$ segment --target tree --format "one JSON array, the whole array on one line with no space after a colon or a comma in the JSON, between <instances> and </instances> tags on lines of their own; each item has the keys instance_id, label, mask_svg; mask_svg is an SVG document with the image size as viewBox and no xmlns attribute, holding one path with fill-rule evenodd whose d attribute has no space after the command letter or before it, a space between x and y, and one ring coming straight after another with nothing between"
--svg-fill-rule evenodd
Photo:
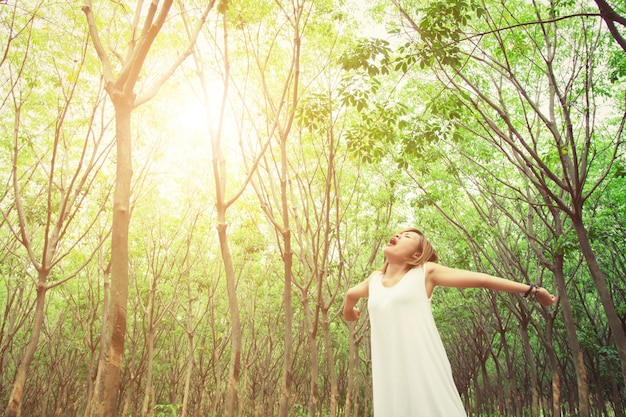
<instances>
[{"instance_id":1,"label":"tree","mask_svg":"<svg viewBox=\"0 0 626 417\"><path fill-rule=\"evenodd\" d=\"M33 299L25 302L32 305L32 322L29 328L28 343L19 358L5 412L6 416L19 416L29 369L37 351L46 316L46 298L49 291L64 284L78 275L90 262L102 243L98 238L90 242L89 235L103 236L98 230L98 220L108 199L106 183L99 191L96 180L110 150L109 139L98 131L104 127L97 123L100 109L100 95L97 89L92 97L96 104L90 109L80 98L87 85L80 76L89 77L83 70L87 60L86 49L86 33L77 29L65 31L61 28L48 28L54 38L59 29L79 45L74 61L57 58L55 52L63 49L63 45L49 45L49 33L39 34L35 27L40 24L41 3L32 10L25 10L23 17L15 13L11 16L11 29L23 24L21 30L11 34L11 40L21 40L5 50L4 61L8 71L4 103L11 103L12 120L8 121L7 128L11 127L11 151L9 180L11 204L2 208L2 222L23 251L22 285L28 285L35 293ZM47 105L46 89L51 85L58 86L56 110L39 113ZM9 317L8 335L10 339L25 319L18 317L22 309L16 309L14 317ZM91 192L100 194L93 205L86 196ZM73 255L78 249L84 254L81 258ZM38 75L35 70L44 68L45 75ZM42 92L36 88L37 84L45 86ZM11 243L7 248L15 249Z\"/></svg>"},{"instance_id":2,"label":"tree","mask_svg":"<svg viewBox=\"0 0 626 417\"><path fill-rule=\"evenodd\" d=\"M479 130L455 120L460 128L477 135L500 149L521 174L526 176L537 190L548 197L550 202L564 212L572 223L581 249L603 305L621 360L623 376L626 382L626 337L591 244L584 220L585 204L606 179L622 145L623 116L617 116L622 122L600 135L598 124L602 119L599 106L603 92L597 72L592 69L605 52L602 32L587 33L584 18L581 29L571 26L559 25L555 20L556 9L550 8L546 13L537 5L526 12L520 4L515 16L538 16L535 24L525 27L524 34L534 42L522 45L520 35L511 29L514 25L503 25L510 14L495 7L480 7L471 3L459 3L462 7L452 10L467 24L474 12L486 25L484 32L490 36L478 38L464 35L462 27L452 28L442 20L438 5L431 3L425 16L418 21L410 17L404 9L397 5L408 24L422 38L419 42L429 50L417 58L435 65L439 78L458 92L460 103L475 112L481 125ZM610 162L606 167L595 170L592 164L597 158ZM521 111L513 110L509 103L514 99L520 100ZM530 66L525 66L522 58L534 57ZM574 41L573 48L565 40L569 35ZM520 49L520 53L512 52L511 43ZM461 47L463 41L468 43L467 49ZM489 68L489 75L479 68ZM595 142L601 142L602 146L596 147ZM466 70L472 65L472 73ZM586 94L578 94L581 88Z\"/></svg>"},{"instance_id":3,"label":"tree","mask_svg":"<svg viewBox=\"0 0 626 417\"><path fill-rule=\"evenodd\" d=\"M139 2L129 30L128 49L126 54L121 60L121 68L115 77L113 63L109 57L109 53L122 57L117 51L107 52L102 42L93 6L91 0L85 0L83 8L93 45L101 62L106 91L115 109L116 145L116 171L111 238L111 272L110 301L105 315L106 337L100 348L100 360L94 398L90 412L92 416L112 416L116 414L121 364L123 360L129 276L128 271L128 235L131 211L130 210L132 167L131 115L134 109L152 98L171 75L192 52L194 44L207 15L214 5L214 1L210 2L200 15L192 36L186 48L170 65L153 86L145 90L142 95L137 96L135 89L148 54L157 36L161 31L169 14L173 1L167 0L160 5L152 1L144 11L143 2ZM139 26L143 16L143 27ZM124 6L113 4L114 8Z\"/></svg>"}]
</instances>

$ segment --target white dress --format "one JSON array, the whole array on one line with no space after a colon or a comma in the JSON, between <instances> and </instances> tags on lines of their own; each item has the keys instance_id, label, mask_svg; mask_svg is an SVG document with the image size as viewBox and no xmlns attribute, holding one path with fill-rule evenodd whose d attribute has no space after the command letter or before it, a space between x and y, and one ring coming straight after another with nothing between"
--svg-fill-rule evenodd
<instances>
[{"instance_id":1,"label":"white dress","mask_svg":"<svg viewBox=\"0 0 626 417\"><path fill-rule=\"evenodd\" d=\"M430 299L426 296L424 268L420 266L411 270L398 282L393 286L388 288L382 285L382 273L374 275L370 281L368 305L371 328L371 357L372 361L374 417L466 417L463 405L453 380L450 364L432 315Z\"/></svg>"}]
</instances>

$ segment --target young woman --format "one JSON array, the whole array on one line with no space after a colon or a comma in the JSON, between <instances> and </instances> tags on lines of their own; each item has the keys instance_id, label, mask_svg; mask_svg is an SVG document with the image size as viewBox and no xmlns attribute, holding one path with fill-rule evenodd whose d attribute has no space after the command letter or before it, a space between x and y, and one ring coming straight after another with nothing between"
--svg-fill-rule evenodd
<instances>
[{"instance_id":1,"label":"young woman","mask_svg":"<svg viewBox=\"0 0 626 417\"><path fill-rule=\"evenodd\" d=\"M535 285L528 285L480 273L446 267L438 264L438 254L418 229L407 229L393 236L384 248L385 263L381 271L374 272L365 280L346 291L343 316L348 321L358 320L360 310L355 307L360 298L368 297L368 307L370 319L374 417L461 417L466 416L462 402L454 383L450 365L432 315L431 306L431 295L436 286L463 288L482 288L534 296L544 306L550 306L557 299L545 289Z\"/></svg>"}]
</instances>

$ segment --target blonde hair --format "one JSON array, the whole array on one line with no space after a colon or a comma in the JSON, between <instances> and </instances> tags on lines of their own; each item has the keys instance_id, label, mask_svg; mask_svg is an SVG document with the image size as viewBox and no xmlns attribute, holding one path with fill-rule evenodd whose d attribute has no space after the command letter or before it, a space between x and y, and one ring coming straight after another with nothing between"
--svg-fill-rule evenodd
<instances>
[{"instance_id":1,"label":"blonde hair","mask_svg":"<svg viewBox=\"0 0 626 417\"><path fill-rule=\"evenodd\" d=\"M420 266L427 262L433 262L437 263L439 261L439 257L435 249L421 231L415 228L409 228L398 231L398 233L413 232L419 235L420 239L416 253L409 258L406 259L406 264L410 266L410 269ZM389 264L389 263L386 259L381 270L384 274Z\"/></svg>"}]
</instances>

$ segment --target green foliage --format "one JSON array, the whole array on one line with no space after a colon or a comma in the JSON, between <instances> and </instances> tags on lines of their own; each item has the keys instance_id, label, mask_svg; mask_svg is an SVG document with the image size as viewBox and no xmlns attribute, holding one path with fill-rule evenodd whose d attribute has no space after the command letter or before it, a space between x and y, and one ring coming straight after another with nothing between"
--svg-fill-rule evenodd
<instances>
[{"instance_id":1,"label":"green foliage","mask_svg":"<svg viewBox=\"0 0 626 417\"><path fill-rule=\"evenodd\" d=\"M613 83L623 80L626 76L626 53L621 50L615 50L610 53L610 58L608 63L610 67L609 80Z\"/></svg>"},{"instance_id":2,"label":"green foliage","mask_svg":"<svg viewBox=\"0 0 626 417\"><path fill-rule=\"evenodd\" d=\"M401 123L398 111L402 106L384 108L377 104L369 108L373 111L362 114L362 118L359 124L349 129L346 135L347 148L350 153L363 162L370 163L381 160L387 153L387 146L391 145L395 140L395 134L396 126Z\"/></svg>"},{"instance_id":3,"label":"green foliage","mask_svg":"<svg viewBox=\"0 0 626 417\"><path fill-rule=\"evenodd\" d=\"M179 404L158 404L154 406L155 415L153 416L158 417L174 417L178 416L178 410L183 407Z\"/></svg>"},{"instance_id":4,"label":"green foliage","mask_svg":"<svg viewBox=\"0 0 626 417\"><path fill-rule=\"evenodd\" d=\"M408 72L418 60L418 57L422 51L423 47L418 46L415 42L408 42L399 46L398 51L398 57L394 59L394 71L400 71L404 73Z\"/></svg>"},{"instance_id":5,"label":"green foliage","mask_svg":"<svg viewBox=\"0 0 626 417\"><path fill-rule=\"evenodd\" d=\"M359 39L354 46L343 53L339 60L342 69L346 71L357 70L363 70L368 76L384 75L389 73L390 62L390 55L391 51L389 42L381 39L367 39Z\"/></svg>"},{"instance_id":6,"label":"green foliage","mask_svg":"<svg viewBox=\"0 0 626 417\"><path fill-rule=\"evenodd\" d=\"M465 36L465 28L474 17L480 19L485 12L480 1L454 0L442 2L430 2L422 12L423 16L418 23L418 29L422 43L418 50L421 68L432 66L436 62L448 66L458 66L461 61L459 44Z\"/></svg>"},{"instance_id":7,"label":"green foliage","mask_svg":"<svg viewBox=\"0 0 626 417\"><path fill-rule=\"evenodd\" d=\"M616 161L616 166L614 175L618 178L626 178L626 164L620 161L618 161L617 163Z\"/></svg>"},{"instance_id":8,"label":"green foliage","mask_svg":"<svg viewBox=\"0 0 626 417\"><path fill-rule=\"evenodd\" d=\"M331 111L331 104L329 99L324 94L316 93L301 99L295 115L296 120L301 127L306 127L314 132L329 126ZM351 104L357 103L355 99L350 103Z\"/></svg>"}]
</instances>

